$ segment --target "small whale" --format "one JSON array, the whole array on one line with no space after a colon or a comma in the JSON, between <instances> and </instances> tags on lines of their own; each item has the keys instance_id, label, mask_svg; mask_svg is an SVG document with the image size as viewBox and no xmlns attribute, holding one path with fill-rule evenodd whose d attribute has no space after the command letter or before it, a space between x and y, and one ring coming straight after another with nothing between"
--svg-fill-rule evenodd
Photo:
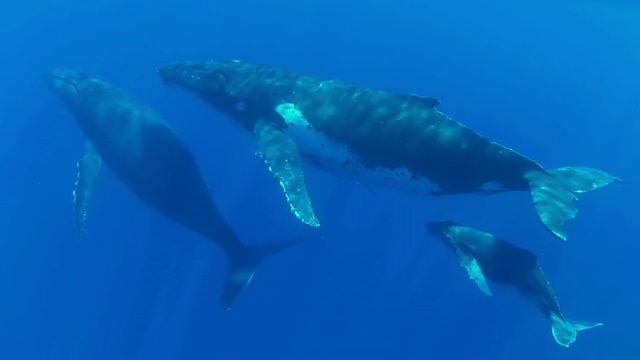
<instances>
[{"instance_id":1,"label":"small whale","mask_svg":"<svg viewBox=\"0 0 640 360\"><path fill-rule=\"evenodd\" d=\"M375 185L382 184L415 194L442 195L471 193L492 194L507 191L527 191L531 193L538 216L546 228L558 238L566 240L567 236L563 229L564 222L576 216L578 210L572 203L579 195L621 180L601 170L585 167L566 167L550 170L509 148L492 141L457 122L435 108L441 103L438 99L410 94L396 94L295 73L276 68L259 66L236 60L217 60L205 62L180 62L164 65L158 71L165 84L182 87L194 92L218 110L236 120L255 136L259 154L282 186L291 209L299 220L311 226L320 226L305 185L301 162L305 161L324 170L353 178L360 183Z\"/></svg>"},{"instance_id":2,"label":"small whale","mask_svg":"<svg viewBox=\"0 0 640 360\"><path fill-rule=\"evenodd\" d=\"M65 69L56 69L46 74L45 79L51 90L66 104L86 138L84 154L78 164L78 176L74 193L75 205L74 220L79 231L84 235L89 200L94 182L104 162L131 191L163 215L210 240L222 248L228 255L229 263L220 303L229 310L240 293L250 282L260 261L264 256L293 246L298 242L290 242L264 246L244 246L216 207L196 161L187 146L160 116L148 107L139 103L131 96L119 88L86 73Z\"/></svg>"},{"instance_id":3,"label":"small whale","mask_svg":"<svg viewBox=\"0 0 640 360\"><path fill-rule=\"evenodd\" d=\"M559 345L567 347L576 340L578 331L599 327L602 323L567 320L560 310L557 298L549 282L537 261L537 256L529 251L516 246L491 234L449 221L428 222L427 227L428 232L438 237L454 252L462 267L467 271L469 278L475 281L481 291L487 295L492 296L487 279L500 285L517 287L521 293L535 301L537 306L551 322L552 334L555 340Z\"/></svg>"}]
</instances>

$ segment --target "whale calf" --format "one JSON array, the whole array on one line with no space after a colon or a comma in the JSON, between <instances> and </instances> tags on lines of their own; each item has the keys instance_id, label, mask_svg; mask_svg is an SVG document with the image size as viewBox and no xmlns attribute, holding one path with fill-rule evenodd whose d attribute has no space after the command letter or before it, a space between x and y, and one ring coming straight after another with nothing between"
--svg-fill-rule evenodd
<instances>
[{"instance_id":1,"label":"whale calf","mask_svg":"<svg viewBox=\"0 0 640 360\"><path fill-rule=\"evenodd\" d=\"M547 170L534 161L471 130L436 109L440 100L411 94L396 94L295 73L276 68L260 66L236 60L218 60L203 62L180 62L164 65L157 71L166 84L183 87L197 94L214 107L234 119L255 135L259 152L282 187L292 211L303 222L312 226L320 226L306 188L301 164L304 160L323 169L355 178L366 183L387 185L418 194L440 195L470 193L492 194L504 191L527 191L531 193L538 217L549 231L562 240L568 239L563 227L564 222L576 216L577 210L573 203L578 194L591 191L621 180L601 170L585 167L569 167Z\"/></svg>"},{"instance_id":2,"label":"whale calf","mask_svg":"<svg viewBox=\"0 0 640 360\"><path fill-rule=\"evenodd\" d=\"M220 302L225 308L230 309L241 291L249 284L260 261L265 255L294 246L297 242L252 247L243 245L216 207L196 161L187 146L160 116L148 107L139 103L131 96L120 89L100 79L81 72L65 69L55 69L46 74L45 79L52 91L66 104L87 139L83 155L78 164L78 178L74 192L75 204L75 225L84 235L87 210L93 183L104 162L129 189L163 215L210 240L222 248L228 255L229 263Z\"/></svg>"},{"instance_id":3,"label":"whale calf","mask_svg":"<svg viewBox=\"0 0 640 360\"><path fill-rule=\"evenodd\" d=\"M560 310L557 299L549 282L537 261L537 257L529 251L518 247L491 234L449 221L428 222L427 227L428 232L440 238L447 246L453 250L461 265L467 272L470 278L475 281L482 292L487 295L492 295L488 284L487 279L497 284L513 286L520 290L524 295L533 299L538 307L551 322L552 334L555 340L559 345L567 347L576 340L577 332L583 330L601 326L602 323L567 320Z\"/></svg>"}]
</instances>

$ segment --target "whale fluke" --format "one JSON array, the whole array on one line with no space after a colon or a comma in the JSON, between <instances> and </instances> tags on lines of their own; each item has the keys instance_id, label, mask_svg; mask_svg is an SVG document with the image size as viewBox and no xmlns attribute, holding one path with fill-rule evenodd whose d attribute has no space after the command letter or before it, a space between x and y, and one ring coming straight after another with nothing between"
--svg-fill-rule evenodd
<instances>
[{"instance_id":1,"label":"whale fluke","mask_svg":"<svg viewBox=\"0 0 640 360\"><path fill-rule=\"evenodd\" d=\"M563 241L568 240L563 228L563 224L577 215L578 211L572 202L577 199L577 195L598 189L615 182L621 182L620 179L601 170L587 167L564 167L543 172L535 170L528 172L525 176L529 183L531 193L538 216L547 229Z\"/></svg>"},{"instance_id":2,"label":"whale fluke","mask_svg":"<svg viewBox=\"0 0 640 360\"><path fill-rule=\"evenodd\" d=\"M555 179L560 179L566 183L567 187L571 189L572 192L579 194L589 192L601 188L614 182L622 182L622 180L601 170L593 168L587 167L573 166L575 167L565 167L554 169L548 171Z\"/></svg>"},{"instance_id":3,"label":"whale fluke","mask_svg":"<svg viewBox=\"0 0 640 360\"><path fill-rule=\"evenodd\" d=\"M577 336L578 331L580 331L602 326L602 323L595 322L577 321L564 319L554 314L550 314L550 318L552 326L552 333L555 340L561 346L567 347L575 341Z\"/></svg>"},{"instance_id":4,"label":"whale fluke","mask_svg":"<svg viewBox=\"0 0 640 360\"><path fill-rule=\"evenodd\" d=\"M221 297L221 304L225 309L230 310L238 296L247 285L251 282L259 264L264 257L300 244L300 240L267 245L244 247L239 251L233 253L229 253L229 262Z\"/></svg>"}]
</instances>

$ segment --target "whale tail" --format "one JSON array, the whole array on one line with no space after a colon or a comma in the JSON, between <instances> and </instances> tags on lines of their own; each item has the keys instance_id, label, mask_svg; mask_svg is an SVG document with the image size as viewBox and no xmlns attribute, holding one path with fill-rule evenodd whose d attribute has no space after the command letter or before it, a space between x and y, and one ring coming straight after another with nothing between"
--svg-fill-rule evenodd
<instances>
[{"instance_id":1,"label":"whale tail","mask_svg":"<svg viewBox=\"0 0 640 360\"><path fill-rule=\"evenodd\" d=\"M567 238L562 227L564 222L575 217L578 211L572 202L577 199L577 195L598 189L615 182L621 182L620 179L600 170L586 167L564 167L543 172L538 170L531 171L524 175L528 182L538 216L547 229L560 239L566 242Z\"/></svg>"},{"instance_id":2,"label":"whale tail","mask_svg":"<svg viewBox=\"0 0 640 360\"><path fill-rule=\"evenodd\" d=\"M244 288L250 283L255 273L260 262L264 257L289 248L301 243L301 241L292 241L268 245L258 246L243 247L241 251L229 253L229 262L221 298L221 304L228 310L232 308L235 301Z\"/></svg>"},{"instance_id":3,"label":"whale tail","mask_svg":"<svg viewBox=\"0 0 640 360\"><path fill-rule=\"evenodd\" d=\"M550 318L551 322L553 337L558 344L565 347L569 347L576 339L578 331L580 331L602 326L602 323L570 320L565 319L558 315L552 314Z\"/></svg>"}]
</instances>

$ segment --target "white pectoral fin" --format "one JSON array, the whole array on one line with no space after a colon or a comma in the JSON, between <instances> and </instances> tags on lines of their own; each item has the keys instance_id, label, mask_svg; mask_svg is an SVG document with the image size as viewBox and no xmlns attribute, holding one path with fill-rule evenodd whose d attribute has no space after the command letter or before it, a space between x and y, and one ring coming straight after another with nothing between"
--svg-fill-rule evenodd
<instances>
[{"instance_id":1,"label":"white pectoral fin","mask_svg":"<svg viewBox=\"0 0 640 360\"><path fill-rule=\"evenodd\" d=\"M87 140L85 144L84 154L77 164L78 169L77 180L75 184L74 197L74 222L76 227L82 236L86 235L86 226L87 210L94 182L100 170L102 164L102 160L91 141Z\"/></svg>"},{"instance_id":2,"label":"white pectoral fin","mask_svg":"<svg viewBox=\"0 0 640 360\"><path fill-rule=\"evenodd\" d=\"M467 272L470 279L474 280L479 288L485 295L489 296L493 295L489 287L485 277L479 264L476 259L470 256L459 249L456 249L456 254L459 260L461 265Z\"/></svg>"},{"instance_id":3,"label":"white pectoral fin","mask_svg":"<svg viewBox=\"0 0 640 360\"><path fill-rule=\"evenodd\" d=\"M258 153L265 161L269 167L270 172L276 177L283 189L292 212L299 220L308 225L315 227L321 226L314 213L311 201L308 195L305 184L303 171L300 156L296 145L293 139L266 121L259 120L254 127L254 132L256 136L258 145Z\"/></svg>"}]
</instances>

